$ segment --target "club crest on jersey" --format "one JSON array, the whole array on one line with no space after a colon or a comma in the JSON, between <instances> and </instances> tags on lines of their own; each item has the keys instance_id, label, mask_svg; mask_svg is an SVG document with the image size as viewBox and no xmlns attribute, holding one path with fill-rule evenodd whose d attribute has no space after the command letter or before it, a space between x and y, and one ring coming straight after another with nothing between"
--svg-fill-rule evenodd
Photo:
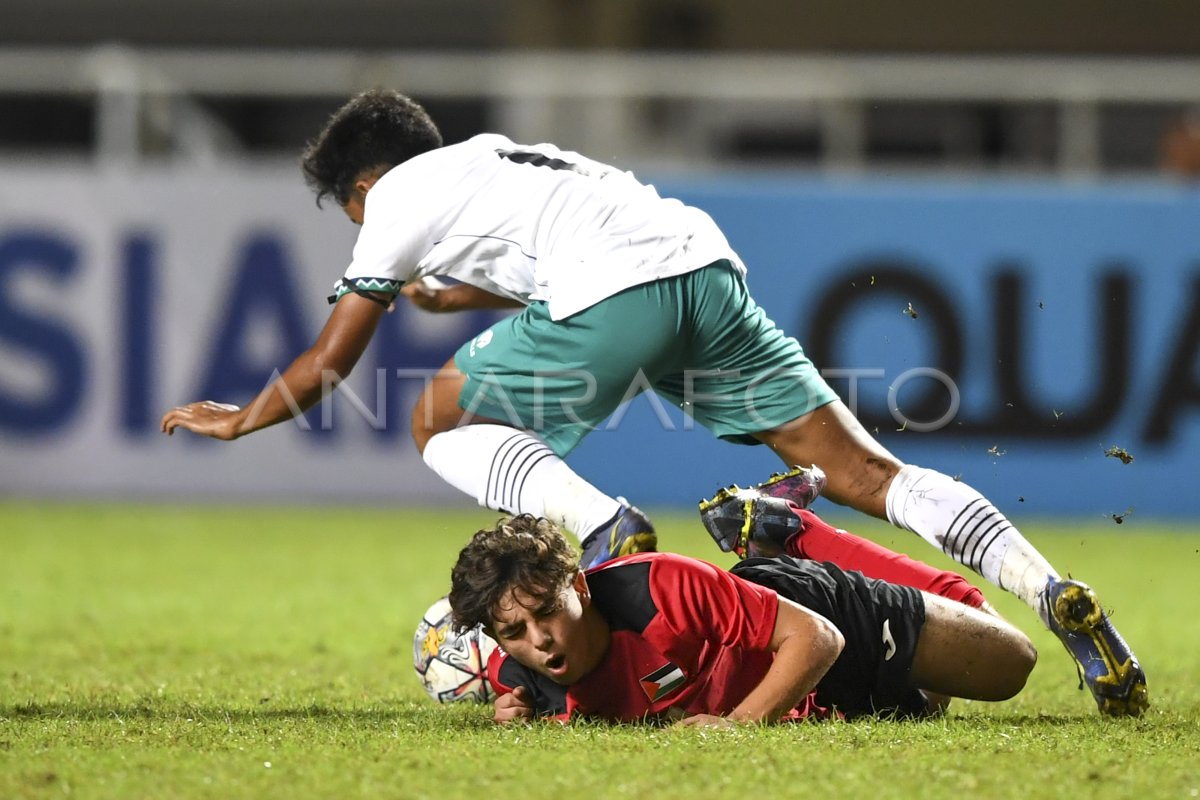
<instances>
[{"instance_id":1,"label":"club crest on jersey","mask_svg":"<svg viewBox=\"0 0 1200 800\"><path fill-rule=\"evenodd\" d=\"M686 677L681 669L669 662L659 669L640 679L640 684L644 692L651 702L656 702L684 684Z\"/></svg>"},{"instance_id":2,"label":"club crest on jersey","mask_svg":"<svg viewBox=\"0 0 1200 800\"><path fill-rule=\"evenodd\" d=\"M489 329L485 331L473 340L468 354L473 357L476 353L476 349L481 349L487 346L492 341L493 335L493 331Z\"/></svg>"}]
</instances>

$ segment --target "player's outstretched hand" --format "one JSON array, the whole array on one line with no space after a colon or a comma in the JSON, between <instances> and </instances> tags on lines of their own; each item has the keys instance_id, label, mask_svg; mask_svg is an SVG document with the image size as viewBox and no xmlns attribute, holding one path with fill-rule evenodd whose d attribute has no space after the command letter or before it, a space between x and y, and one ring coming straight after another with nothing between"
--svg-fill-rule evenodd
<instances>
[{"instance_id":1,"label":"player's outstretched hand","mask_svg":"<svg viewBox=\"0 0 1200 800\"><path fill-rule=\"evenodd\" d=\"M697 714L685 718L675 723L676 726L726 728L736 726L735 722L725 717L718 716L707 714Z\"/></svg>"},{"instance_id":2,"label":"player's outstretched hand","mask_svg":"<svg viewBox=\"0 0 1200 800\"><path fill-rule=\"evenodd\" d=\"M510 693L500 695L494 702L494 722L504 724L532 719L533 715L533 708L530 702L527 689L522 686L518 686Z\"/></svg>"},{"instance_id":3,"label":"player's outstretched hand","mask_svg":"<svg viewBox=\"0 0 1200 800\"><path fill-rule=\"evenodd\" d=\"M201 401L172 409L163 416L160 425L161 431L171 436L178 426L195 433L223 440L237 439L240 410L238 406L210 401Z\"/></svg>"}]
</instances>

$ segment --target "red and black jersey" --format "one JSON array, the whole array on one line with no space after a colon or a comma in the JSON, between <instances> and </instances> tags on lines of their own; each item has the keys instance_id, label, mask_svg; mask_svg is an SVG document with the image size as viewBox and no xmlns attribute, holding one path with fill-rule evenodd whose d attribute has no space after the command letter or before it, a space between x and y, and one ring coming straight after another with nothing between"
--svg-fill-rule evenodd
<instances>
[{"instance_id":1,"label":"red and black jersey","mask_svg":"<svg viewBox=\"0 0 1200 800\"><path fill-rule=\"evenodd\" d=\"M587 573L594 608L607 620L611 630L611 645L599 667L568 688L528 669L498 650L489 663L489 678L499 693L524 685L539 715L566 718L578 714L628 722L665 714L728 713L760 682L774 659L769 646L776 619L778 596L770 589L745 581L707 562L667 553L644 553L612 561Z\"/></svg>"},{"instance_id":2,"label":"red and black jersey","mask_svg":"<svg viewBox=\"0 0 1200 800\"><path fill-rule=\"evenodd\" d=\"M924 603L919 590L876 580L838 566L787 557L746 559L727 572L705 562L673 554L646 553L618 559L587 573L593 604L611 628L611 646L598 667L575 684L563 687L496 650L489 663L489 679L500 694L524 685L539 716L567 719L576 714L618 721L728 713L762 680L774 659L770 647L780 596L793 600L830 620L846 637L843 651L806 700L784 718L833 715L851 717L867 714L921 715L929 710L925 697L910 681L912 660L924 618Z\"/></svg>"}]
</instances>

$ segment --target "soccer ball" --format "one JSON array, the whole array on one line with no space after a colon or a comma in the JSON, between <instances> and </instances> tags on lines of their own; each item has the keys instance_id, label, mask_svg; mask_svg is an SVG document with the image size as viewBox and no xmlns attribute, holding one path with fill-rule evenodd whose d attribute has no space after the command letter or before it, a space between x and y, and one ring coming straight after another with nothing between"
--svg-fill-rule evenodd
<instances>
[{"instance_id":1,"label":"soccer ball","mask_svg":"<svg viewBox=\"0 0 1200 800\"><path fill-rule=\"evenodd\" d=\"M496 696L486 676L488 658L497 645L479 626L458 634L452 630L451 607L447 596L434 603L425 613L415 632L413 643L414 668L426 691L433 699L441 703L464 701L489 702Z\"/></svg>"}]
</instances>

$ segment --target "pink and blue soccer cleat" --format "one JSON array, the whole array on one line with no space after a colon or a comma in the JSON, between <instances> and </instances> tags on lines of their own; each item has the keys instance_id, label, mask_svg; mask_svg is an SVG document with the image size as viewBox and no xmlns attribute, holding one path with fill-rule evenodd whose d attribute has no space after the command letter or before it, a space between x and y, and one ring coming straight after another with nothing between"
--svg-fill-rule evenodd
<instances>
[{"instance_id":1,"label":"pink and blue soccer cleat","mask_svg":"<svg viewBox=\"0 0 1200 800\"><path fill-rule=\"evenodd\" d=\"M784 473L775 473L766 481L753 488L762 494L771 497L781 497L792 501L802 508L807 508L814 502L824 489L826 484L826 475L819 466L813 465L810 469L797 466Z\"/></svg>"}]
</instances>

